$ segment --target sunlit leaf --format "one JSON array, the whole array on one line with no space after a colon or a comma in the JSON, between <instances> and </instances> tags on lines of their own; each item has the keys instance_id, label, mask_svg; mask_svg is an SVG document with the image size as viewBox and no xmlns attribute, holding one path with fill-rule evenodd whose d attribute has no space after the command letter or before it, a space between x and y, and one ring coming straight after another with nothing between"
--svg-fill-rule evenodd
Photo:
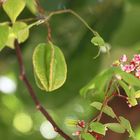
<instances>
[{"instance_id":1,"label":"sunlit leaf","mask_svg":"<svg viewBox=\"0 0 140 140\"><path fill-rule=\"evenodd\" d=\"M110 108L107 104L103 109L103 112L109 116L113 118L115 118L116 115L115 114L111 107ZM103 103L98 102L94 102L90 105L96 108L97 110L101 110L102 104Z\"/></svg>"},{"instance_id":2,"label":"sunlit leaf","mask_svg":"<svg viewBox=\"0 0 140 140\"><path fill-rule=\"evenodd\" d=\"M14 40L17 39L18 39L18 42L21 43L25 41L26 41L29 36L29 30L27 24L23 22L15 22L12 27L9 27L9 33L8 40L6 44L8 47L13 48L14 48Z\"/></svg>"},{"instance_id":3,"label":"sunlit leaf","mask_svg":"<svg viewBox=\"0 0 140 140\"><path fill-rule=\"evenodd\" d=\"M128 97L132 96L131 95L131 93L129 87L126 83L121 80L118 80L119 85L123 88Z\"/></svg>"},{"instance_id":4,"label":"sunlit leaf","mask_svg":"<svg viewBox=\"0 0 140 140\"><path fill-rule=\"evenodd\" d=\"M111 78L114 72L112 68L108 68L110 69L107 69L102 72L95 77L85 86L80 90L80 94L85 97L87 93L91 92L90 91L96 90L99 92L97 93L103 92L107 83L107 80L108 82Z\"/></svg>"},{"instance_id":5,"label":"sunlit leaf","mask_svg":"<svg viewBox=\"0 0 140 140\"><path fill-rule=\"evenodd\" d=\"M91 134L87 133L83 133L81 136L83 140L96 140Z\"/></svg>"},{"instance_id":6,"label":"sunlit leaf","mask_svg":"<svg viewBox=\"0 0 140 140\"><path fill-rule=\"evenodd\" d=\"M28 37L29 36L29 32L27 24L23 22L17 22L13 24L13 31L15 34L19 42L20 43L24 42Z\"/></svg>"},{"instance_id":7,"label":"sunlit leaf","mask_svg":"<svg viewBox=\"0 0 140 140\"><path fill-rule=\"evenodd\" d=\"M35 0L26 0L26 4L30 11L34 14L38 13L37 12L37 5Z\"/></svg>"},{"instance_id":8,"label":"sunlit leaf","mask_svg":"<svg viewBox=\"0 0 140 140\"><path fill-rule=\"evenodd\" d=\"M8 25L0 25L0 51L4 48L8 39L9 32L9 28Z\"/></svg>"},{"instance_id":9,"label":"sunlit leaf","mask_svg":"<svg viewBox=\"0 0 140 140\"><path fill-rule=\"evenodd\" d=\"M25 0L8 0L3 4L3 8L4 10L7 14L13 23L17 20L16 19L22 11L24 9L26 1L25 3Z\"/></svg>"},{"instance_id":10,"label":"sunlit leaf","mask_svg":"<svg viewBox=\"0 0 140 140\"><path fill-rule=\"evenodd\" d=\"M99 134L105 135L106 131L106 127L101 123L97 122L92 122L90 125L91 130Z\"/></svg>"},{"instance_id":11,"label":"sunlit leaf","mask_svg":"<svg viewBox=\"0 0 140 140\"><path fill-rule=\"evenodd\" d=\"M117 133L124 133L125 132L125 128L123 127L118 123L109 123L105 124L106 127L113 131Z\"/></svg>"},{"instance_id":12,"label":"sunlit leaf","mask_svg":"<svg viewBox=\"0 0 140 140\"><path fill-rule=\"evenodd\" d=\"M140 90L139 90L135 92L135 98L140 98Z\"/></svg>"},{"instance_id":13,"label":"sunlit leaf","mask_svg":"<svg viewBox=\"0 0 140 140\"><path fill-rule=\"evenodd\" d=\"M98 36L94 36L96 37L93 37L91 41L95 46L99 46L100 47L105 46L105 42L102 37Z\"/></svg>"},{"instance_id":14,"label":"sunlit leaf","mask_svg":"<svg viewBox=\"0 0 140 140\"><path fill-rule=\"evenodd\" d=\"M121 80L118 80L118 82L120 85L124 90L128 97L128 102L129 102L131 106L136 106L138 104L136 99L135 98L135 90L131 87L130 87L126 84L124 84L126 83Z\"/></svg>"},{"instance_id":15,"label":"sunlit leaf","mask_svg":"<svg viewBox=\"0 0 140 140\"><path fill-rule=\"evenodd\" d=\"M69 127L73 127L77 126L78 121L74 119L67 118L65 121L65 124Z\"/></svg>"},{"instance_id":16,"label":"sunlit leaf","mask_svg":"<svg viewBox=\"0 0 140 140\"><path fill-rule=\"evenodd\" d=\"M52 91L60 87L64 84L65 80L66 80L67 68L64 56L60 49L56 46L50 42L47 44L43 43L38 45L35 49L33 56L33 62L34 70L37 82L38 80L37 85L41 85L38 87L47 91Z\"/></svg>"},{"instance_id":17,"label":"sunlit leaf","mask_svg":"<svg viewBox=\"0 0 140 140\"><path fill-rule=\"evenodd\" d=\"M128 102L129 102L131 106L136 106L138 103L136 99L134 98L128 98Z\"/></svg>"},{"instance_id":18,"label":"sunlit leaf","mask_svg":"<svg viewBox=\"0 0 140 140\"><path fill-rule=\"evenodd\" d=\"M125 82L132 86L138 86L138 88L140 84L140 80L130 73L127 73L123 71L120 69L116 68L115 70L114 68L115 73L120 75Z\"/></svg>"}]
</instances>

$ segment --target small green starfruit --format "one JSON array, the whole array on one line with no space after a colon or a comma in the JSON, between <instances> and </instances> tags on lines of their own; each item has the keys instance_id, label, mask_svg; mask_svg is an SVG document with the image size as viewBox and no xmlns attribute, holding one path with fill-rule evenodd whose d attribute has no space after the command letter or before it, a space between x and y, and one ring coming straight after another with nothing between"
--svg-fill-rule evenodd
<instances>
[{"instance_id":1,"label":"small green starfruit","mask_svg":"<svg viewBox=\"0 0 140 140\"><path fill-rule=\"evenodd\" d=\"M64 55L63 54L59 47L56 46L51 42L47 43L42 43L37 46L34 51L33 56L33 63L35 78L37 84L40 89L47 91L49 91L49 92L57 89L63 85L66 79L67 72L67 68Z\"/></svg>"}]
</instances>

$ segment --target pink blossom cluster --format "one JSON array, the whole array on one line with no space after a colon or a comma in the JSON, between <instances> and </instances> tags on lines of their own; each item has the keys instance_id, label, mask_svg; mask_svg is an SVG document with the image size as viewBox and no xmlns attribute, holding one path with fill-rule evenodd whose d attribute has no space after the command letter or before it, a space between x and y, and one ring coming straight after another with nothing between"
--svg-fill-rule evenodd
<instances>
[{"instance_id":1,"label":"pink blossom cluster","mask_svg":"<svg viewBox=\"0 0 140 140\"><path fill-rule=\"evenodd\" d=\"M82 131L86 126L86 124L84 120L80 120L82 121L78 120L76 126L82 130L78 130L75 132L71 134L74 136L80 136L83 131ZM96 140L101 140L103 136L103 135L97 133L91 130L87 130L87 133L91 134L95 139L96 137Z\"/></svg>"},{"instance_id":2,"label":"pink blossom cluster","mask_svg":"<svg viewBox=\"0 0 140 140\"><path fill-rule=\"evenodd\" d=\"M127 57L125 54L121 56L119 60L119 64L122 70L128 73L132 73L133 74L138 78L140 79L140 54L135 54L131 60L129 62Z\"/></svg>"},{"instance_id":3,"label":"pink blossom cluster","mask_svg":"<svg viewBox=\"0 0 140 140\"><path fill-rule=\"evenodd\" d=\"M86 124L84 120L78 120L76 126L79 128L83 128L81 129L85 128L85 126ZM79 130L71 134L74 136L79 136L81 133L81 131Z\"/></svg>"}]
</instances>

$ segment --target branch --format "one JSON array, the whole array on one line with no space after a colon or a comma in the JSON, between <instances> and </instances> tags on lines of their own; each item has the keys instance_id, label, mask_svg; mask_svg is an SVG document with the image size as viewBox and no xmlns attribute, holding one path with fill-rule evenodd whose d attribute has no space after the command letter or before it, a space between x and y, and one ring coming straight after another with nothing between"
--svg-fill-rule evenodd
<instances>
[{"instance_id":1,"label":"branch","mask_svg":"<svg viewBox=\"0 0 140 140\"><path fill-rule=\"evenodd\" d=\"M97 116L92 118L88 123L89 124L92 122L96 121L100 121L101 118L103 113L103 109L113 97L117 96L123 98L127 99L123 96L118 94L118 92L116 95L116 91L113 91L111 95L108 95L109 92L113 83L113 78L112 78L109 83L108 88L107 86L107 91L105 93L105 97L102 105L99 113ZM116 119L119 123L120 121L119 117L115 114Z\"/></svg>"},{"instance_id":2,"label":"branch","mask_svg":"<svg viewBox=\"0 0 140 140\"><path fill-rule=\"evenodd\" d=\"M37 110L39 110L44 116L53 126L55 131L59 133L65 140L72 140L72 138L70 137L59 128L59 126L58 126L50 115L41 104L36 95L35 92L32 87L29 81L28 80L28 79L25 72L25 68L23 63L22 54L20 48L20 46L17 39L16 39L14 43L14 45L16 53L19 66L20 74L20 78L24 83L27 88L32 99L35 104Z\"/></svg>"},{"instance_id":3,"label":"branch","mask_svg":"<svg viewBox=\"0 0 140 140\"><path fill-rule=\"evenodd\" d=\"M112 97L112 95L108 96L108 94L111 88L113 82L113 78L112 78L109 83L107 90L105 94L105 98L101 107L100 113L99 114L97 118L97 121L100 121L101 118L103 113L103 109L107 104Z\"/></svg>"},{"instance_id":4,"label":"branch","mask_svg":"<svg viewBox=\"0 0 140 140\"><path fill-rule=\"evenodd\" d=\"M52 11L46 18L45 16L45 21L48 21L52 16L65 13L69 13L73 15L82 22L85 26L86 27L96 36L99 35L96 31L94 31L82 17L78 14L72 10L70 9L62 9L64 10Z\"/></svg>"}]
</instances>

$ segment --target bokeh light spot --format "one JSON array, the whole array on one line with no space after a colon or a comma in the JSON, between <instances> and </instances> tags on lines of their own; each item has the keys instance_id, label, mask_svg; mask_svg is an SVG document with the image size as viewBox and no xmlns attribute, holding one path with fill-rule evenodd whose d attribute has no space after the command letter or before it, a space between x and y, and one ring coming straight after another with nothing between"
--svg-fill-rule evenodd
<instances>
[{"instance_id":1,"label":"bokeh light spot","mask_svg":"<svg viewBox=\"0 0 140 140\"><path fill-rule=\"evenodd\" d=\"M52 125L49 121L46 121L42 123L40 129L40 131L43 137L47 139L54 139L58 134L58 133L54 131L54 129Z\"/></svg>"},{"instance_id":2,"label":"bokeh light spot","mask_svg":"<svg viewBox=\"0 0 140 140\"><path fill-rule=\"evenodd\" d=\"M11 94L15 92L16 90L17 85L16 85L15 81L11 79L8 77L4 76L0 76L0 92L1 92L5 94Z\"/></svg>"},{"instance_id":3,"label":"bokeh light spot","mask_svg":"<svg viewBox=\"0 0 140 140\"><path fill-rule=\"evenodd\" d=\"M17 130L22 133L26 133L30 131L31 131L31 130L33 126L33 122L30 116L25 113L21 113L17 114L14 118L13 123L13 125L16 129Z\"/></svg>"}]
</instances>

